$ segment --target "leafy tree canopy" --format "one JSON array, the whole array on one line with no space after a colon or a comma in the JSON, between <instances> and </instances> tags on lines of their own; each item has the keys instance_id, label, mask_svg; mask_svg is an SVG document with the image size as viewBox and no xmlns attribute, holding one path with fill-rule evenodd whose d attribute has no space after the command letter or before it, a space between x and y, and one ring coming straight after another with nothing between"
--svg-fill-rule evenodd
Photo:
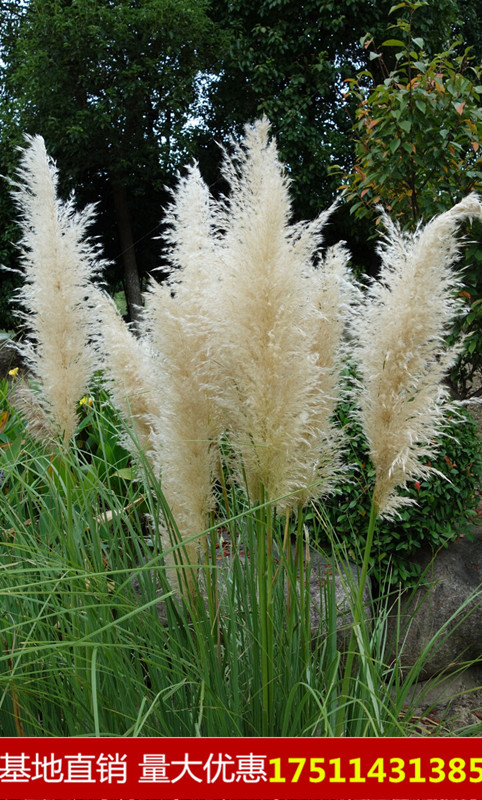
<instances>
[{"instance_id":1,"label":"leafy tree canopy","mask_svg":"<svg viewBox=\"0 0 482 800\"><path fill-rule=\"evenodd\" d=\"M367 31L384 37L391 3L386 1L352 0L340 4L332 0L307 0L303 3L285 0L214 0L210 8L214 19L221 21L230 34L229 45L223 53L223 62L212 95L206 123L211 136L214 130L219 137L225 129L238 130L241 125L265 113L272 122L282 158L293 178L293 190L297 214L308 218L325 206L336 191L336 183L328 171L333 159L349 164L353 161L351 147L347 139L350 123L342 97L343 80L352 77L369 59L359 40ZM435 49L445 42L457 16L457 3L453 0L441 0L438 4L429 3L424 10L421 33Z\"/></svg>"},{"instance_id":2,"label":"leafy tree canopy","mask_svg":"<svg viewBox=\"0 0 482 800\"><path fill-rule=\"evenodd\" d=\"M207 16L205 0L33 0L22 4L7 1L2 18L5 87L3 102L15 127L30 133L41 133L69 183L89 199L101 199L115 214L119 236L114 246L123 256L125 282L131 304L140 302L139 283L136 279L137 264L134 258L134 242L152 232L161 216L160 202L164 186L179 165L189 159L190 145L189 121L198 90L199 74L209 66L214 42L214 28Z\"/></svg>"},{"instance_id":3,"label":"leafy tree canopy","mask_svg":"<svg viewBox=\"0 0 482 800\"><path fill-rule=\"evenodd\" d=\"M46 138L50 139L55 154L70 155L70 173L73 179L84 176L89 168L127 177L133 186L142 178L159 180L158 162L166 170L185 156L188 140L186 126L196 94L198 72L206 66L210 26L203 0L55 0L36 0L25 5L11 4L9 13L4 16L3 36L7 66L5 70L7 96L16 107L22 123L30 127L41 124Z\"/></svg>"},{"instance_id":4,"label":"leafy tree canopy","mask_svg":"<svg viewBox=\"0 0 482 800\"><path fill-rule=\"evenodd\" d=\"M375 219L379 203L405 228L409 229L451 207L472 191L480 192L482 187L482 63L473 60L471 48L464 48L459 40L446 50L433 56L427 55L423 38L415 34L417 26L415 13L423 6L420 2L404 3L411 13L408 20L399 20L392 30L392 36L376 47L372 37L366 37L365 43L372 60L377 66L376 71L363 70L353 79L348 80L348 101L355 99L357 103L352 132L356 160L351 170L344 171L342 187L351 213L359 220ZM474 374L482 367L482 230L479 222L470 228L470 244L464 251L463 287L460 293L466 304L467 316L455 326L453 338L466 334L464 351L452 374L453 385L460 394L481 393L472 385ZM394 53L395 66L388 70L384 55L386 51Z\"/></svg>"}]
</instances>

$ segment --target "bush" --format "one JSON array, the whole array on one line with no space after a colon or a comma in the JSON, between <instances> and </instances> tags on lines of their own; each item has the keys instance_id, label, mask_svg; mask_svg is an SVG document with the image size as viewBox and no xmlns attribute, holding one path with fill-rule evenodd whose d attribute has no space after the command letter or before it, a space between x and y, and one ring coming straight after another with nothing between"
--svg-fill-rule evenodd
<instances>
[{"instance_id":1,"label":"bush","mask_svg":"<svg viewBox=\"0 0 482 800\"><path fill-rule=\"evenodd\" d=\"M378 582L386 581L388 575L392 583L407 587L415 585L421 573L420 565L413 557L417 550L428 545L434 552L454 540L457 535L470 532L470 519L477 504L476 491L482 472L482 458L476 423L470 413L457 407L453 418L447 420L446 436L441 441L440 452L430 463L441 475L432 474L431 480L412 481L402 493L416 501L417 505L403 507L395 520L378 519L369 573ZM354 465L334 495L327 499L323 511L338 537L344 541L351 558L358 560L365 540L375 475L368 453L368 446L360 426L353 419L353 409L349 402L340 405L337 414L339 424L346 428L350 441L348 462Z\"/></svg>"},{"instance_id":2,"label":"bush","mask_svg":"<svg viewBox=\"0 0 482 800\"><path fill-rule=\"evenodd\" d=\"M472 226L466 231L467 243L462 262L458 267L463 280L463 290L459 293L465 304L465 313L455 320L453 330L448 340L448 345L452 345L465 336L463 349L450 375L450 383L452 388L461 398L474 397L480 395L482 390L477 385L476 379L482 372L482 249L480 243L482 239L482 225L478 222L474 222Z\"/></svg>"},{"instance_id":3,"label":"bush","mask_svg":"<svg viewBox=\"0 0 482 800\"><path fill-rule=\"evenodd\" d=\"M375 221L380 204L407 230L415 230L420 223L451 207L455 200L479 189L482 178L482 130L481 87L482 65L476 62L469 48L460 53L461 41L453 42L446 50L431 57L424 51L424 44L414 25L414 14L425 4L408 2L393 6L391 12L403 15L391 28L395 36L376 46L369 34L361 40L377 68L372 72L363 69L354 79L347 80L349 103L354 99L358 104L352 129L356 160L349 172L341 168L345 198L353 215L358 219ZM482 367L482 313L481 222L473 221L462 229L465 242L469 242L456 266L460 282L460 296L465 304L466 315L455 322L450 343L460 341L461 334L466 336L464 349L450 375L452 388L463 398L477 394L472 380ZM386 67L395 60L395 68Z\"/></svg>"}]
</instances>

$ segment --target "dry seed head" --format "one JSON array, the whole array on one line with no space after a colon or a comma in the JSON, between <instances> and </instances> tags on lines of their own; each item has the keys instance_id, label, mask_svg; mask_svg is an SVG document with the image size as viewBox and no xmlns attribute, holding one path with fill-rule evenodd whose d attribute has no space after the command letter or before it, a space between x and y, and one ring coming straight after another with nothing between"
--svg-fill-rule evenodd
<instances>
[{"instance_id":1,"label":"dry seed head","mask_svg":"<svg viewBox=\"0 0 482 800\"><path fill-rule=\"evenodd\" d=\"M361 306L355 328L357 343L355 351L360 374L361 388L359 393L360 415L376 471L375 502L380 514L387 515L409 501L393 493L396 487L405 485L408 480L427 476L430 472L427 462L434 451L434 441L440 433L447 396L441 382L460 349L447 349L444 343L457 308L455 293L457 278L452 268L461 247L456 236L459 223L463 220L482 216L480 203L476 195L471 195L450 210L440 215L412 234L405 233L384 214L383 220L388 231L381 251L382 265L380 280L372 284L365 301Z\"/></svg>"},{"instance_id":2,"label":"dry seed head","mask_svg":"<svg viewBox=\"0 0 482 800\"><path fill-rule=\"evenodd\" d=\"M58 175L56 166L47 155L42 136L27 137L27 147L23 150L18 179L14 184L13 197L21 213L21 267L26 281L18 294L27 330L26 340L20 349L38 387L38 403L41 407L53 433L60 433L67 443L74 433L77 423L77 402L84 393L94 368L95 358L93 349L90 344L91 330L90 298L92 281L103 265L96 247L86 239L86 232L94 217L94 207L90 206L80 213L75 211L72 197L67 203L57 198Z\"/></svg>"},{"instance_id":3,"label":"dry seed head","mask_svg":"<svg viewBox=\"0 0 482 800\"><path fill-rule=\"evenodd\" d=\"M232 158L226 157L223 171L230 184L230 199L219 209L220 227L224 232L218 246L222 263L221 278L213 297L213 311L216 321L216 359L220 366L218 403L225 409L231 439L240 457L239 474L246 477L248 491L253 501L259 500L262 486L271 500L297 506L311 496L321 495L324 490L323 480L333 477L338 458L338 444L328 423L326 409L335 402L331 367L336 361L334 342L327 343L327 352L321 357L317 344L321 313L316 296L320 283L311 266L320 240L320 223L305 227L290 225L291 210L287 180L273 141L269 139L269 123L264 119L247 129L243 145L236 147ZM321 362L327 356L330 368Z\"/></svg>"},{"instance_id":4,"label":"dry seed head","mask_svg":"<svg viewBox=\"0 0 482 800\"><path fill-rule=\"evenodd\" d=\"M213 507L213 482L218 462L217 444L221 430L219 409L212 397L211 355L212 341L209 311L212 287L216 279L216 250L213 234L209 195L196 167L192 167L179 183L167 215L169 255L173 269L169 281L161 286L152 282L146 295L143 331L156 355L154 369L159 373L160 399L162 406L162 418L154 436L154 452L159 455L158 467L161 472L161 486L178 528L184 546L176 552L182 563L196 568L204 541L204 532L209 524L209 515ZM164 539L168 549L171 544L166 526ZM177 576L182 589L182 569ZM174 564L173 554L168 556L168 563ZM188 584L193 575L187 570Z\"/></svg>"},{"instance_id":5,"label":"dry seed head","mask_svg":"<svg viewBox=\"0 0 482 800\"><path fill-rule=\"evenodd\" d=\"M146 342L135 336L123 320L112 299L103 293L97 292L95 312L99 322L99 327L97 339L101 363L115 404L132 430L132 436L126 440L127 447L134 452L140 447L151 462L155 461L153 454L153 432L159 424L159 419L162 414L162 406L159 401L159 388L156 383L153 360Z\"/></svg>"},{"instance_id":6,"label":"dry seed head","mask_svg":"<svg viewBox=\"0 0 482 800\"><path fill-rule=\"evenodd\" d=\"M344 336L355 298L356 291L347 266L349 251L341 243L328 249L325 256L311 273L311 299L315 308L315 315L309 318L313 326L308 338L318 369L318 380L312 386L310 409L311 428L298 451L300 459L312 468L312 477L306 481L309 489L299 495L302 505L311 498L330 493L339 480L343 467L344 442L342 433L334 421L334 412L343 390L340 372L343 362L346 344Z\"/></svg>"}]
</instances>

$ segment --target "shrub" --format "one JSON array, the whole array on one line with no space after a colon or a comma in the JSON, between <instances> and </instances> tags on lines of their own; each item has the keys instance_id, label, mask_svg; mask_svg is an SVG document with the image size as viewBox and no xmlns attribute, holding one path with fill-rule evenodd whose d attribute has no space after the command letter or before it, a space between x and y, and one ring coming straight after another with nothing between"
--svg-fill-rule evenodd
<instances>
[{"instance_id":1,"label":"shrub","mask_svg":"<svg viewBox=\"0 0 482 800\"><path fill-rule=\"evenodd\" d=\"M479 188L482 177L482 132L481 85L482 65L475 61L469 47L460 53L460 41L454 42L443 52L430 56L425 52L423 40L415 34L417 15L425 4L421 2L406 2L393 6L391 12L402 16L391 27L394 37L376 45L368 33L361 41L377 69L361 71L356 78L347 81L349 88L346 97L358 103L352 128L356 160L349 172L341 168L345 198L353 216L374 223L381 204L406 230L414 230L419 225L452 206L455 199ZM467 335L464 347L450 373L451 386L463 398L477 393L472 378L482 367L482 313L481 222L461 226L460 232L470 243L456 265L462 283L460 295L464 299L466 316L455 321L450 343L461 339L460 334ZM430 294L425 301L430 305Z\"/></svg>"}]
</instances>

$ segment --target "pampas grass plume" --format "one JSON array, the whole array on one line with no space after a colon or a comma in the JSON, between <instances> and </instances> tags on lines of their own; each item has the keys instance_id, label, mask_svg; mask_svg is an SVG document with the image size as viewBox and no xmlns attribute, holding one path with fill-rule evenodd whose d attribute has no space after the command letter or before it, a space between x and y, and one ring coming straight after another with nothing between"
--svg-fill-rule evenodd
<instances>
[{"instance_id":1,"label":"pampas grass plume","mask_svg":"<svg viewBox=\"0 0 482 800\"><path fill-rule=\"evenodd\" d=\"M275 142L269 138L269 121L262 119L247 129L242 146L235 147L233 157L225 157L224 174L230 185L230 196L219 213L219 227L223 231L220 254L222 262L221 278L215 295L218 347L216 357L221 366L222 396L218 399L225 407L231 439L239 455L240 480L245 478L251 502L260 501L263 492L282 507L302 505L310 497L320 496L331 488L339 461L339 442L329 421L336 399L334 374L340 343L340 327L337 323L326 341L321 342L325 323L340 315L339 297L329 309L322 293L336 282L336 268L344 272L345 252L339 249L326 261L313 268L321 238L320 229L327 215L308 225L292 225L288 182L279 159ZM331 259L338 265L333 271Z\"/></svg>"},{"instance_id":2,"label":"pampas grass plume","mask_svg":"<svg viewBox=\"0 0 482 800\"><path fill-rule=\"evenodd\" d=\"M179 181L173 200L166 213L168 256L171 266L170 279L162 285L152 281L146 294L142 329L155 355L154 367L161 377L159 382L162 417L155 435L155 451L158 455L162 490L174 518L183 546L177 553L177 560L190 568L177 574L181 589L183 580L190 586L205 543L204 532L210 523L210 514L214 507L213 483L218 467L219 453L217 447L222 427L218 406L214 403L211 373L213 344L210 317L211 291L216 279L216 250L213 234L209 193L195 165ZM165 550L172 543L166 525Z\"/></svg>"},{"instance_id":3,"label":"pampas grass plume","mask_svg":"<svg viewBox=\"0 0 482 800\"><path fill-rule=\"evenodd\" d=\"M448 397L442 381L457 355L461 345L451 350L445 347L445 340L458 307L456 298L457 278L452 266L459 253L459 241L456 236L459 225L464 220L482 216L482 208L476 195L472 194L448 211L438 216L412 234L402 232L399 226L383 213L386 236L381 250L382 266L380 279L372 284L363 303L355 325L357 344L355 351L361 382L359 393L360 414L376 473L374 500L378 513L387 516L410 500L395 493L396 486L405 486L408 480L428 477L431 471L428 461L436 448L435 440L442 432L443 417Z\"/></svg>"},{"instance_id":4,"label":"pampas grass plume","mask_svg":"<svg viewBox=\"0 0 482 800\"><path fill-rule=\"evenodd\" d=\"M63 203L57 196L58 170L47 154L42 136L27 137L27 146L23 151L17 180L14 184L13 197L21 213L21 267L25 281L18 295L27 332L25 340L20 349L37 387L24 404L26 413L37 405L37 413L32 413L33 429L36 419L42 418L42 429L49 428L52 435L60 435L67 444L72 437L77 425L77 403L85 392L95 364L95 354L90 342L92 330L89 298L92 280L103 266L96 247L86 239L86 232L94 217L94 208L90 206L80 213L75 211L73 199Z\"/></svg>"},{"instance_id":5,"label":"pampas grass plume","mask_svg":"<svg viewBox=\"0 0 482 800\"><path fill-rule=\"evenodd\" d=\"M106 379L115 404L131 429L130 436L126 442L129 449L136 454L140 448L153 466L157 461L153 452L155 446L153 432L158 425L162 409L159 399L159 388L154 370L154 363L146 341L134 335L122 318L112 299L104 293L99 291L96 296L97 300L95 310L99 322L98 339L99 350Z\"/></svg>"}]
</instances>

